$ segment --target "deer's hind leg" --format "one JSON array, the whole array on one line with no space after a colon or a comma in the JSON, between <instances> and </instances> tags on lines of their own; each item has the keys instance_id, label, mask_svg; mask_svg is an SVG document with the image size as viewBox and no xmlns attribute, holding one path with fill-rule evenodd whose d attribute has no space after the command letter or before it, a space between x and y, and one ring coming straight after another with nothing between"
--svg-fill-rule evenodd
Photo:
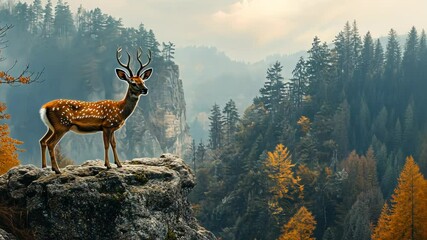
<instances>
[{"instance_id":1,"label":"deer's hind leg","mask_svg":"<svg viewBox=\"0 0 427 240\"><path fill-rule=\"evenodd\" d=\"M46 168L47 164L46 163L46 153L47 141L53 134L53 132L49 127L48 130L44 136L40 139L41 152L42 160L42 168Z\"/></svg>"},{"instance_id":2,"label":"deer's hind leg","mask_svg":"<svg viewBox=\"0 0 427 240\"><path fill-rule=\"evenodd\" d=\"M60 174L61 172L57 164L55 156L55 150L54 152L55 147L60 140L68 130L56 129L53 132L53 133L49 139L47 141L47 145L51 159L52 170L56 172L54 173Z\"/></svg>"}]
</instances>

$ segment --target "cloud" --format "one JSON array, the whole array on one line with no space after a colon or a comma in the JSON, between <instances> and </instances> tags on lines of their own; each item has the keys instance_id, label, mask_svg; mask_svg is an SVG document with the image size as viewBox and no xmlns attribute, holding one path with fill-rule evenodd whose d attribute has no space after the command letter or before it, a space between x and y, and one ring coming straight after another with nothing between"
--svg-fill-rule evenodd
<instances>
[{"instance_id":1,"label":"cloud","mask_svg":"<svg viewBox=\"0 0 427 240\"><path fill-rule=\"evenodd\" d=\"M140 0L67 0L74 12L81 5L89 10L99 6L105 12L117 18L122 18L125 26L137 26L142 22L148 28L154 29L159 41L173 41L178 47L193 46L214 46L225 52L233 58L248 61L256 61L275 53L287 54L308 49L314 36L319 36L321 40L331 42L336 34L342 29L346 21L357 20L361 35L370 30L374 37L386 36L390 28L396 29L399 34L407 33L414 24L418 29L427 28L427 19L424 12L427 7L427 0L413 0L406 2L399 0L256 0ZM25 0L30 3L34 0Z\"/></svg>"}]
</instances>

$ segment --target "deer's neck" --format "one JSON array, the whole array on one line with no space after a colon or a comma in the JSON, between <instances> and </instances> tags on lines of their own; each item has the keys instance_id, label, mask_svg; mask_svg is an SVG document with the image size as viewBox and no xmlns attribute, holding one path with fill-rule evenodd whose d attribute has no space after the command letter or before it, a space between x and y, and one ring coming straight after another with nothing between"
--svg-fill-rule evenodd
<instances>
[{"instance_id":1,"label":"deer's neck","mask_svg":"<svg viewBox=\"0 0 427 240\"><path fill-rule=\"evenodd\" d=\"M134 93L133 94L131 90L129 86L126 95L122 101L121 99L122 115L124 119L125 119L129 117L131 115L135 108L139 100L139 95Z\"/></svg>"}]
</instances>

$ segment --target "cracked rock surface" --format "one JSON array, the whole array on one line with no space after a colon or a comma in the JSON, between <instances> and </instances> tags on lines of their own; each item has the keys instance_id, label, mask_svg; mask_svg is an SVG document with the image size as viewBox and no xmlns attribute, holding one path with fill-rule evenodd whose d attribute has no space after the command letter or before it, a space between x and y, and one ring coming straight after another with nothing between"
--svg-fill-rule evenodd
<instances>
[{"instance_id":1,"label":"cracked rock surface","mask_svg":"<svg viewBox=\"0 0 427 240\"><path fill-rule=\"evenodd\" d=\"M194 217L187 196L195 184L194 175L182 159L166 153L159 158L138 158L131 160L123 161L123 168L116 168L114 164L112 169L108 170L103 166L104 162L90 160L79 166L72 165L62 169L62 175L56 175L49 169L41 169L32 165L17 166L0 177L0 204L21 209L23 214L27 214L28 225L36 239L170 239L178 239L205 240L216 239L214 235L200 226ZM0 231L0 240L5 234Z\"/></svg>"}]
</instances>

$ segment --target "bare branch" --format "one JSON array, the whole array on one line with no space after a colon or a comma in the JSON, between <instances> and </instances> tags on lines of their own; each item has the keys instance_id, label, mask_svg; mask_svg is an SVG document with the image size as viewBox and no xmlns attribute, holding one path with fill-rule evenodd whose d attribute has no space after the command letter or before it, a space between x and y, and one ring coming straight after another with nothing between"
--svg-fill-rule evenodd
<instances>
[{"instance_id":1,"label":"bare branch","mask_svg":"<svg viewBox=\"0 0 427 240\"><path fill-rule=\"evenodd\" d=\"M8 70L4 71L0 71L0 84L16 85L33 83L34 82L39 82L41 76L44 71L44 67L41 72L31 72L30 69L29 65L26 65L25 67L17 77L12 76L10 73L11 70L14 69L17 64L17 60L15 60L13 64ZM1 50L7 47L7 45L5 45L8 41L4 39L8 30L14 27L12 26L14 25L6 25L2 27L0 27L0 52L1 54ZM0 58L0 62L5 60L7 58L1 57Z\"/></svg>"}]
</instances>

